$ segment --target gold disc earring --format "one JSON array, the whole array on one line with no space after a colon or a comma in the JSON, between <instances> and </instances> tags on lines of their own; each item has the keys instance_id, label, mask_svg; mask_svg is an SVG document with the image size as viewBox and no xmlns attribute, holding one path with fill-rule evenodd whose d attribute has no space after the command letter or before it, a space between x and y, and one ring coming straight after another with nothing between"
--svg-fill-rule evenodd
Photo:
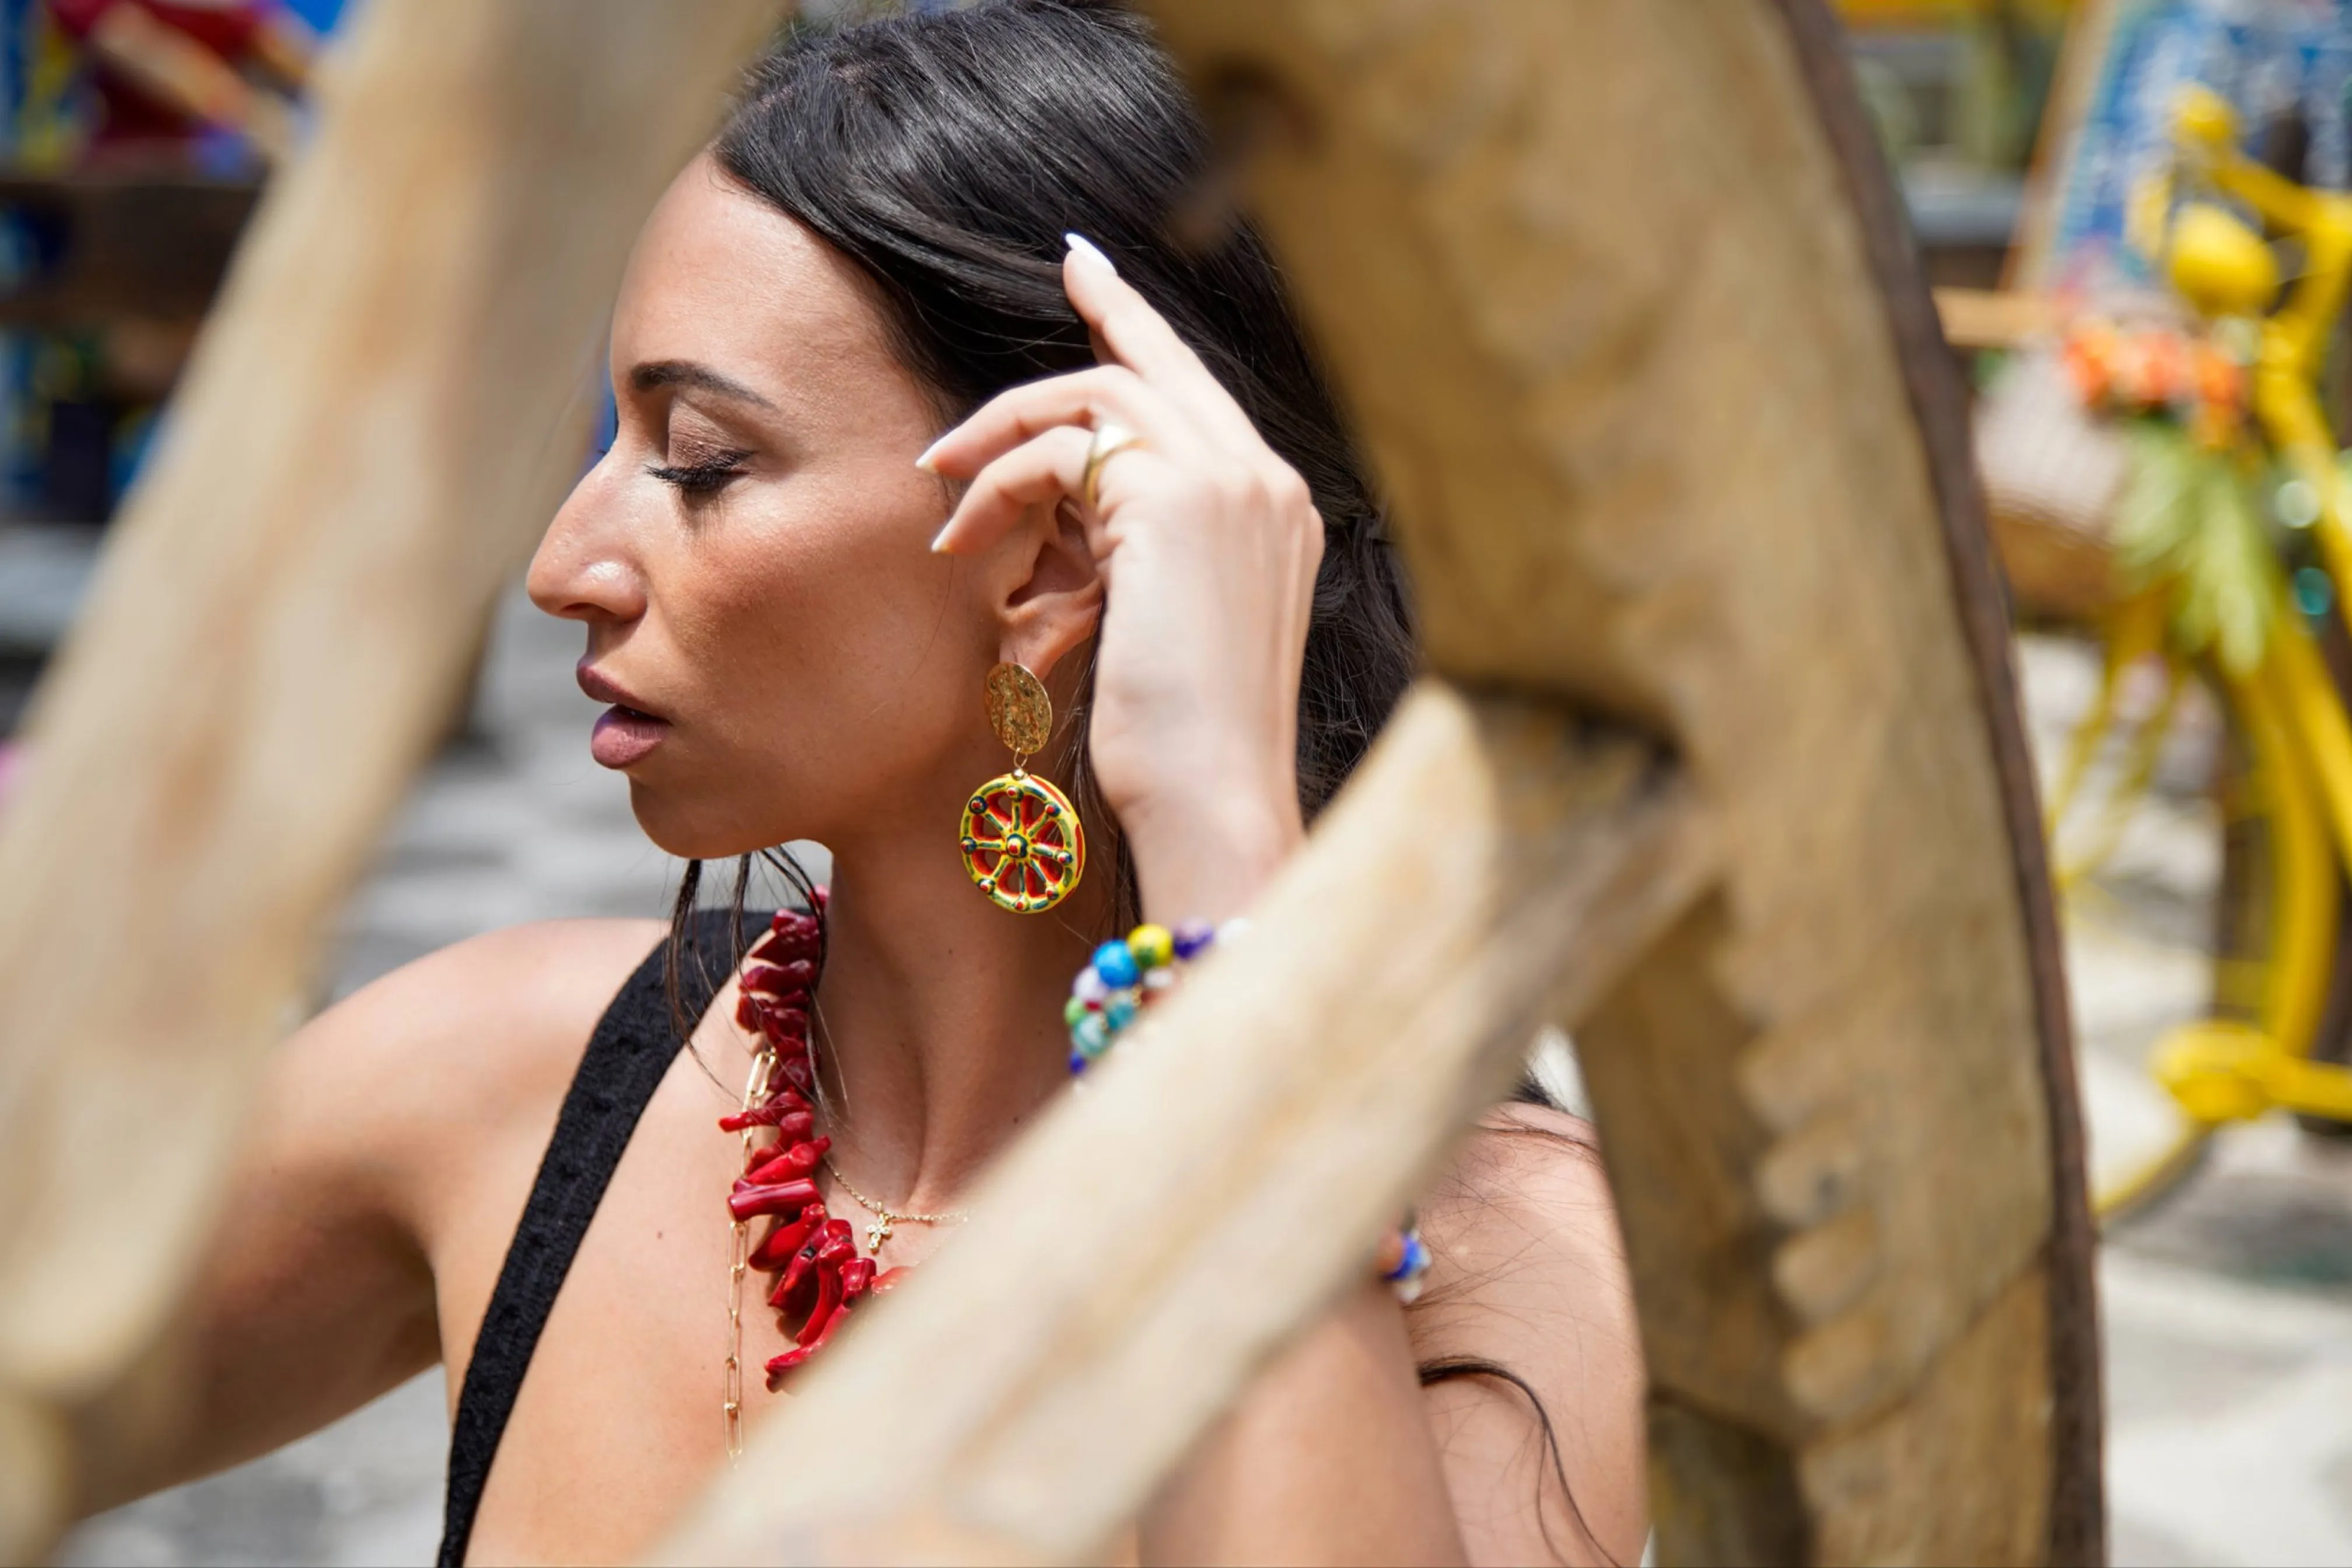
<instances>
[{"instance_id":1,"label":"gold disc earring","mask_svg":"<svg viewBox=\"0 0 2352 1568\"><path fill-rule=\"evenodd\" d=\"M1081 881L1087 850L1081 821L1068 799L1054 784L1025 772L1025 761L1044 749L1053 730L1051 700L1037 677L1019 663L995 664L985 679L986 708L995 733L1014 755L1013 770L985 783L969 795L961 816L960 844L970 878L995 904L1013 912L1040 912L1057 905Z\"/></svg>"}]
</instances>

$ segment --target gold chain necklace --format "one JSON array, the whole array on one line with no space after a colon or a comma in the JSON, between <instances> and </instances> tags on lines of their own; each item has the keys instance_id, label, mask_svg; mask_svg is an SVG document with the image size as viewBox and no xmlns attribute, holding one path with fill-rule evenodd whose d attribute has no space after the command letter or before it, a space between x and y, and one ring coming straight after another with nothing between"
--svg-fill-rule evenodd
<instances>
[{"instance_id":1,"label":"gold chain necklace","mask_svg":"<svg viewBox=\"0 0 2352 1568\"><path fill-rule=\"evenodd\" d=\"M732 1225L730 1300L730 1343L726 1359L724 1411L726 1447L730 1463L740 1459L742 1450L742 1403L740 1307L741 1289L750 1257L750 1220L735 1220ZM742 1104L746 1111L767 1097L777 1058L773 1047L764 1044L755 1057L745 1088ZM757 1132L748 1128L740 1134L744 1155L748 1162Z\"/></svg>"},{"instance_id":2,"label":"gold chain necklace","mask_svg":"<svg viewBox=\"0 0 2352 1568\"><path fill-rule=\"evenodd\" d=\"M929 1214L895 1212L864 1194L851 1184L828 1157L824 1162L824 1169L850 1197L876 1217L866 1229L867 1249L869 1256L877 1258L896 1225L905 1223L932 1225L964 1222L970 1216L963 1211L955 1211Z\"/></svg>"},{"instance_id":3,"label":"gold chain necklace","mask_svg":"<svg viewBox=\"0 0 2352 1568\"><path fill-rule=\"evenodd\" d=\"M727 1453L731 1464L742 1454L741 1287L749 1267L751 1221L739 1219L732 1224L730 1268L729 1346L725 1363L724 1414ZM850 1197L876 1216L866 1232L868 1256L876 1258L898 1224L961 1224L970 1216L962 1210L933 1214L902 1213L886 1208L854 1187L827 1157L824 1168ZM742 1109L748 1111L766 1099L771 1090L779 1057L773 1047L764 1044L754 1058L742 1097ZM744 1156L749 1160L757 1132L747 1128L741 1135Z\"/></svg>"}]
</instances>

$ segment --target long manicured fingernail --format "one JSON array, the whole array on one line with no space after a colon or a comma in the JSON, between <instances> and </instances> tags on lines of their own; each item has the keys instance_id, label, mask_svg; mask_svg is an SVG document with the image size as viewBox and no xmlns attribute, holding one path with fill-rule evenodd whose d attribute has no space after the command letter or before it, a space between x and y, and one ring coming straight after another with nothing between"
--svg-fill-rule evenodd
<instances>
[{"instance_id":1,"label":"long manicured fingernail","mask_svg":"<svg viewBox=\"0 0 2352 1568\"><path fill-rule=\"evenodd\" d=\"M936 554L947 553L946 544L950 530L952 525L951 520L949 524L945 525L930 542L929 552Z\"/></svg>"},{"instance_id":2,"label":"long manicured fingernail","mask_svg":"<svg viewBox=\"0 0 2352 1568\"><path fill-rule=\"evenodd\" d=\"M947 443L949 437L943 435L924 450L914 462L914 467L927 473L936 473L936 456L941 447Z\"/></svg>"},{"instance_id":3,"label":"long manicured fingernail","mask_svg":"<svg viewBox=\"0 0 2352 1568\"><path fill-rule=\"evenodd\" d=\"M1118 269L1109 258L1084 236L1073 231L1066 232L1064 237L1071 253L1099 266L1113 277L1118 277Z\"/></svg>"}]
</instances>

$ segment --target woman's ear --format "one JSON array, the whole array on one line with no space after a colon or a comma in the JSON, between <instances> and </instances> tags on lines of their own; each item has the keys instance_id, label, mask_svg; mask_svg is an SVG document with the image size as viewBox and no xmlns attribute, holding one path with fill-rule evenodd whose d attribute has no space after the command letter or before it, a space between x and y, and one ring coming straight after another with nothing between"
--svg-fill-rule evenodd
<instances>
[{"instance_id":1,"label":"woman's ear","mask_svg":"<svg viewBox=\"0 0 2352 1568\"><path fill-rule=\"evenodd\" d=\"M1060 660L1095 635L1104 600L1104 584L1082 527L1066 500L1046 511L1039 526L1017 534L1023 552L1007 574L1012 581L998 609L1002 626L999 658L1021 664L1045 680Z\"/></svg>"}]
</instances>

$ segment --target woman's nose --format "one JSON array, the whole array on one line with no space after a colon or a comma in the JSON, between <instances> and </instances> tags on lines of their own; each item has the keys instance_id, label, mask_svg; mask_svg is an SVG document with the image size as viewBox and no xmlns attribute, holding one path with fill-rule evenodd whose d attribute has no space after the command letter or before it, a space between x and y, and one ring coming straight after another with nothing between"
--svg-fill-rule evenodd
<instances>
[{"instance_id":1,"label":"woman's nose","mask_svg":"<svg viewBox=\"0 0 2352 1568\"><path fill-rule=\"evenodd\" d=\"M525 585L536 606L552 616L591 622L631 622L644 614L646 600L642 571L628 547L628 533L609 478L609 458L584 474L554 517L530 563Z\"/></svg>"}]
</instances>

